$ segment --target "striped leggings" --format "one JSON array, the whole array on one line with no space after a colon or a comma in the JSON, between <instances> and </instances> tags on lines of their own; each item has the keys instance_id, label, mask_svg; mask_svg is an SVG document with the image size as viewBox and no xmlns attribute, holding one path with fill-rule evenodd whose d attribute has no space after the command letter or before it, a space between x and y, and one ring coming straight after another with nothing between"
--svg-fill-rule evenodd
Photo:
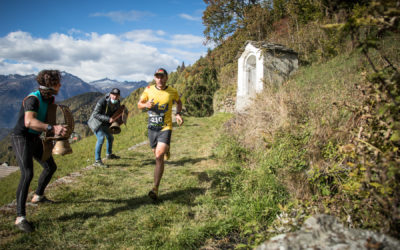
<instances>
[{"instance_id":1,"label":"striped leggings","mask_svg":"<svg viewBox=\"0 0 400 250\"><path fill-rule=\"evenodd\" d=\"M17 207L17 216L26 216L26 202L28 194L30 183L33 177L34 172L33 169L33 158L39 162L43 168L43 170L39 178L38 182L38 186L35 193L38 195L43 195L46 187L50 181L57 168L52 155L48 160L44 162L40 160L43 152L43 148L41 139L36 135L22 136L13 134L11 137L13 149L14 152L21 171L21 175L19 184L16 195Z\"/></svg>"}]
</instances>

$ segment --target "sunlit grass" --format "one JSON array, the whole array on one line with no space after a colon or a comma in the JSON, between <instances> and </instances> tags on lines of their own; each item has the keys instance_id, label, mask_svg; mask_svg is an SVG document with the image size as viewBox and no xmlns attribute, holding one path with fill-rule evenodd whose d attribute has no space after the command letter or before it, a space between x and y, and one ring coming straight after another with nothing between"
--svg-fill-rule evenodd
<instances>
[{"instance_id":1,"label":"sunlit grass","mask_svg":"<svg viewBox=\"0 0 400 250\"><path fill-rule=\"evenodd\" d=\"M212 180L206 172L220 167L214 158L212 149L216 142L222 124L230 115L219 114L209 118L187 118L184 126L174 128L171 152L171 159L167 162L160 188L160 201L154 202L146 196L153 183L154 158L148 144L138 147L133 150L128 150L133 144L146 140L144 133L145 129L140 129L140 124L145 122L143 116L138 116L135 126L132 119L128 129L116 138L115 148L122 159L106 161L110 168L105 169L101 168L82 170L91 160L95 139L93 136L73 145L74 155L56 159L60 167L63 162L72 171L80 171L81 175L76 177L72 183L64 183L51 188L46 194L58 203L51 205L42 205L37 208L28 206L28 218L36 225L36 231L31 234L20 233L13 225L14 213L5 213L1 219L0 235L2 239L1 248L11 249L16 248L184 248L197 248L207 238L218 233L215 219L226 220L224 211L215 211L212 203L208 204L201 201L211 201L208 195ZM210 217L209 214L218 214L217 218Z\"/></svg>"},{"instance_id":2,"label":"sunlit grass","mask_svg":"<svg viewBox=\"0 0 400 250\"><path fill-rule=\"evenodd\" d=\"M58 168L51 181L53 181L70 173L81 169L86 166L91 165L94 161L94 150L96 142L96 136L90 136L76 143L72 143L71 146L74 153L63 156L53 155ZM145 128L146 129L144 122L145 116L144 114L139 114L141 115L134 116L128 119L127 128L123 124L121 134L115 136L114 152L118 152L126 149L138 143L146 140ZM0 191L2 194L0 197L0 206L9 203L15 199L15 194L19 180L20 173L19 171L0 180ZM34 160L34 178L31 183L30 188L31 191L35 190L37 186L37 180L43 168ZM102 157L105 157L105 143L102 150Z\"/></svg>"},{"instance_id":3,"label":"sunlit grass","mask_svg":"<svg viewBox=\"0 0 400 250\"><path fill-rule=\"evenodd\" d=\"M206 118L185 117L185 124L181 127L174 126L171 148L171 159L167 161L160 189L160 202L154 202L146 195L153 185L154 157L148 144L129 149L136 144L146 141L146 115L141 113L130 118L127 127L122 126L122 133L115 136L114 152L122 159L106 161L110 168L82 169L93 163L96 138L92 136L72 145L74 153L63 157L54 157L59 167L52 181L74 172L81 173L70 182L51 186L45 194L55 200L56 204L37 207L28 206L28 218L38 227L35 233L27 235L20 232L13 226L16 211L4 212L0 220L0 248L10 249L29 248L49 248L168 249L228 248L236 247L251 248L271 236L267 230L291 195L307 193L300 180L290 190L283 185L290 183L289 175L298 173L308 167L304 157L307 143L318 134L314 130L320 121L310 122L311 118L331 116L325 123L328 130L334 124L341 124L341 115L327 108L341 97L343 102L352 98L343 94L347 92L347 82L357 81L357 77L349 75L345 78L337 79L338 72L356 70L358 61L340 57L331 61L329 67L317 66L301 70L295 81L284 86L285 91L265 94L264 99L255 100L262 104L249 111L250 115L235 123L224 124L232 115L220 113ZM1 198L2 205L14 199L18 178L17 173L0 181L0 187L4 194ZM30 186L33 191L42 168L35 163L35 178ZM233 136L223 132L223 127L232 129ZM308 116L308 122L303 122L303 116ZM102 156L106 156L104 144ZM277 178L284 173L284 179Z\"/></svg>"}]
</instances>

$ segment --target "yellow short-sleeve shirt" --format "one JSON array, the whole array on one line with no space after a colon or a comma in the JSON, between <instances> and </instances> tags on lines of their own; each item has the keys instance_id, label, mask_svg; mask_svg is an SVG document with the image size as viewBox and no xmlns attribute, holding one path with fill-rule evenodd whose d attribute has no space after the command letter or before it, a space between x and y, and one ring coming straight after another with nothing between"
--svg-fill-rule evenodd
<instances>
[{"instance_id":1,"label":"yellow short-sleeve shirt","mask_svg":"<svg viewBox=\"0 0 400 250\"><path fill-rule=\"evenodd\" d=\"M157 89L155 85L147 86L141 95L140 100L146 102L153 99L154 107L150 110L148 110L149 120L149 126L151 124L155 126L161 126L162 131L168 130L172 130L172 107L174 102L178 102L180 98L176 89L168 85L164 90Z\"/></svg>"}]
</instances>

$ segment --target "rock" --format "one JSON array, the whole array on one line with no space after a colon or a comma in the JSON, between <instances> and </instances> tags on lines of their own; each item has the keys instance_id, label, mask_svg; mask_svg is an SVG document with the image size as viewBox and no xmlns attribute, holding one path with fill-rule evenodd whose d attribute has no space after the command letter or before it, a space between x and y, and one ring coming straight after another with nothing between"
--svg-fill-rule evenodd
<instances>
[{"instance_id":1,"label":"rock","mask_svg":"<svg viewBox=\"0 0 400 250\"><path fill-rule=\"evenodd\" d=\"M349 229L342 225L335 217L328 215L320 214L309 218L305 221L300 231L279 235L272 238L256 248L258 250L312 249L325 249L340 250L344 249L348 250L369 249L385 249L389 250L396 249L400 249L400 241L386 235L366 230L356 229Z\"/></svg>"}]
</instances>

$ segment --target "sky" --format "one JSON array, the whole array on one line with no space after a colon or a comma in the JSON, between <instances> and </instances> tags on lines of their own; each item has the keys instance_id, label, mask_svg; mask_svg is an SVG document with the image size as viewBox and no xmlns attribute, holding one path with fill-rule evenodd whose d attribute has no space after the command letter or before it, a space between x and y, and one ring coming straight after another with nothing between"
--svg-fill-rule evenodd
<instances>
[{"instance_id":1,"label":"sky","mask_svg":"<svg viewBox=\"0 0 400 250\"><path fill-rule=\"evenodd\" d=\"M122 81L150 81L156 69L163 66L168 72L174 71L183 61L186 66L191 65L207 53L207 48L204 44L202 14L206 7L204 0L68 0L0 0L0 75L17 74L23 75L36 74L43 69L56 69L70 73L88 82L106 78Z\"/></svg>"}]
</instances>

